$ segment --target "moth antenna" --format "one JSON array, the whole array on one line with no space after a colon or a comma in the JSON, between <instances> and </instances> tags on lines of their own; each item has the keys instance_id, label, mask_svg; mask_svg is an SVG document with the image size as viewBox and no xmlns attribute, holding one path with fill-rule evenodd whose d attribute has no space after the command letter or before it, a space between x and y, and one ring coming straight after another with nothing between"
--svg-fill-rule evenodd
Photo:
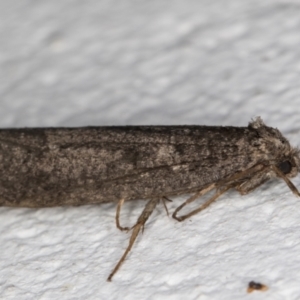
<instances>
[{"instance_id":1,"label":"moth antenna","mask_svg":"<svg viewBox=\"0 0 300 300\"><path fill-rule=\"evenodd\" d=\"M272 169L274 170L278 177L282 178L286 183L290 189L295 195L300 196L300 194L298 190L295 186L288 178L279 168L274 165L272 165Z\"/></svg>"}]
</instances>

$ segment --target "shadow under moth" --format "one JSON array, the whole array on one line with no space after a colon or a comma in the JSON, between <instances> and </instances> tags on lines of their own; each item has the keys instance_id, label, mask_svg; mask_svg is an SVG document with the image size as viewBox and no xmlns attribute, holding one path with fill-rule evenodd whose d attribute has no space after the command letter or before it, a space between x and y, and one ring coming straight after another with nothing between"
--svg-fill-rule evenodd
<instances>
[{"instance_id":1,"label":"shadow under moth","mask_svg":"<svg viewBox=\"0 0 300 300\"><path fill-rule=\"evenodd\" d=\"M109 282L121 266L134 243L136 238L158 203L162 201L164 205L168 197L186 194L192 195L174 210L172 217L180 222L203 210L229 189L234 188L242 195L247 194L270 179L278 177L284 180L293 193L299 196L299 192L289 179L296 176L299 172L300 160L299 150L292 147L286 138L276 129L265 125L259 116L246 127L214 126L125 126L101 127L0 129L0 206L36 208L58 206L97 204L112 202L117 203L116 224L120 230L132 230L128 247L108 278ZM119 222L120 209L124 201L147 199L147 203L133 228L122 227ZM177 215L182 208L212 190L216 191L205 203L185 215Z\"/></svg>"}]
</instances>

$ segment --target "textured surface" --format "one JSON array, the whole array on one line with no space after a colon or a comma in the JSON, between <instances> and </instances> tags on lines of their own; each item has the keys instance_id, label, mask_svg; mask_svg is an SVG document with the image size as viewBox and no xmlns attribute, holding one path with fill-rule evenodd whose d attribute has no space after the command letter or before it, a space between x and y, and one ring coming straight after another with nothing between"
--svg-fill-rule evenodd
<instances>
[{"instance_id":1,"label":"textured surface","mask_svg":"<svg viewBox=\"0 0 300 300\"><path fill-rule=\"evenodd\" d=\"M93 1L24 1L0 1L0 127L153 124L196 124L245 126L251 118L260 115L269 126L278 127L295 145L299 144L300 126L299 44L300 40L299 1L269 0L263 1L206 1L202 0L172 1ZM123 267L111 283L104 281L128 243L128 234L117 231L114 222L115 206L110 204L77 208L23 209L0 208L0 239L1 250L0 271L0 299L156 299L160 297L176 299L300 299L300 261L300 202L283 183L269 184L242 198L237 192L229 192L204 212L180 224L167 217L162 206L158 206ZM133 224L145 204L127 203L122 212L122 224ZM246 294L248 283L253 280L269 285L269 291ZM168 206L171 212L182 200L181 196ZM299 187L299 177L292 181Z\"/></svg>"}]
</instances>

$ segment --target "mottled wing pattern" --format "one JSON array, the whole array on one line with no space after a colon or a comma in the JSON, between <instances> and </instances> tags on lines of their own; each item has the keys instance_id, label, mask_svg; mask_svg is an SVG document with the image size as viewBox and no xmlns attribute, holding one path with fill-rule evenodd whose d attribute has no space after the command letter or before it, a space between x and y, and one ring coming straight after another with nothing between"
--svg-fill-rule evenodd
<instances>
[{"instance_id":1,"label":"mottled wing pattern","mask_svg":"<svg viewBox=\"0 0 300 300\"><path fill-rule=\"evenodd\" d=\"M0 131L0 204L15 206L34 206L77 205L117 201L124 197L128 200L177 195L198 190L213 182L223 179L232 174L252 166L259 161L263 161L267 150L259 147L260 143L257 130L249 127L168 126L128 126L122 127L49 128L29 129L9 129ZM252 159L255 154L256 162Z\"/></svg>"}]
</instances>

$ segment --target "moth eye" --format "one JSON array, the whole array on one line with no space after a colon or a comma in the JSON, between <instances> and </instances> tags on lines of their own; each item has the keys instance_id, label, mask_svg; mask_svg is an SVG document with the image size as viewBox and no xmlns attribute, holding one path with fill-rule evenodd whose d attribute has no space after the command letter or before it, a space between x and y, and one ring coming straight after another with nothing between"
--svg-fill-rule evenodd
<instances>
[{"instance_id":1,"label":"moth eye","mask_svg":"<svg viewBox=\"0 0 300 300\"><path fill-rule=\"evenodd\" d=\"M290 172L292 168L292 163L291 165L290 161L286 160L288 161L284 161L277 165L277 166L281 171L282 172L285 174L291 173Z\"/></svg>"}]
</instances>

